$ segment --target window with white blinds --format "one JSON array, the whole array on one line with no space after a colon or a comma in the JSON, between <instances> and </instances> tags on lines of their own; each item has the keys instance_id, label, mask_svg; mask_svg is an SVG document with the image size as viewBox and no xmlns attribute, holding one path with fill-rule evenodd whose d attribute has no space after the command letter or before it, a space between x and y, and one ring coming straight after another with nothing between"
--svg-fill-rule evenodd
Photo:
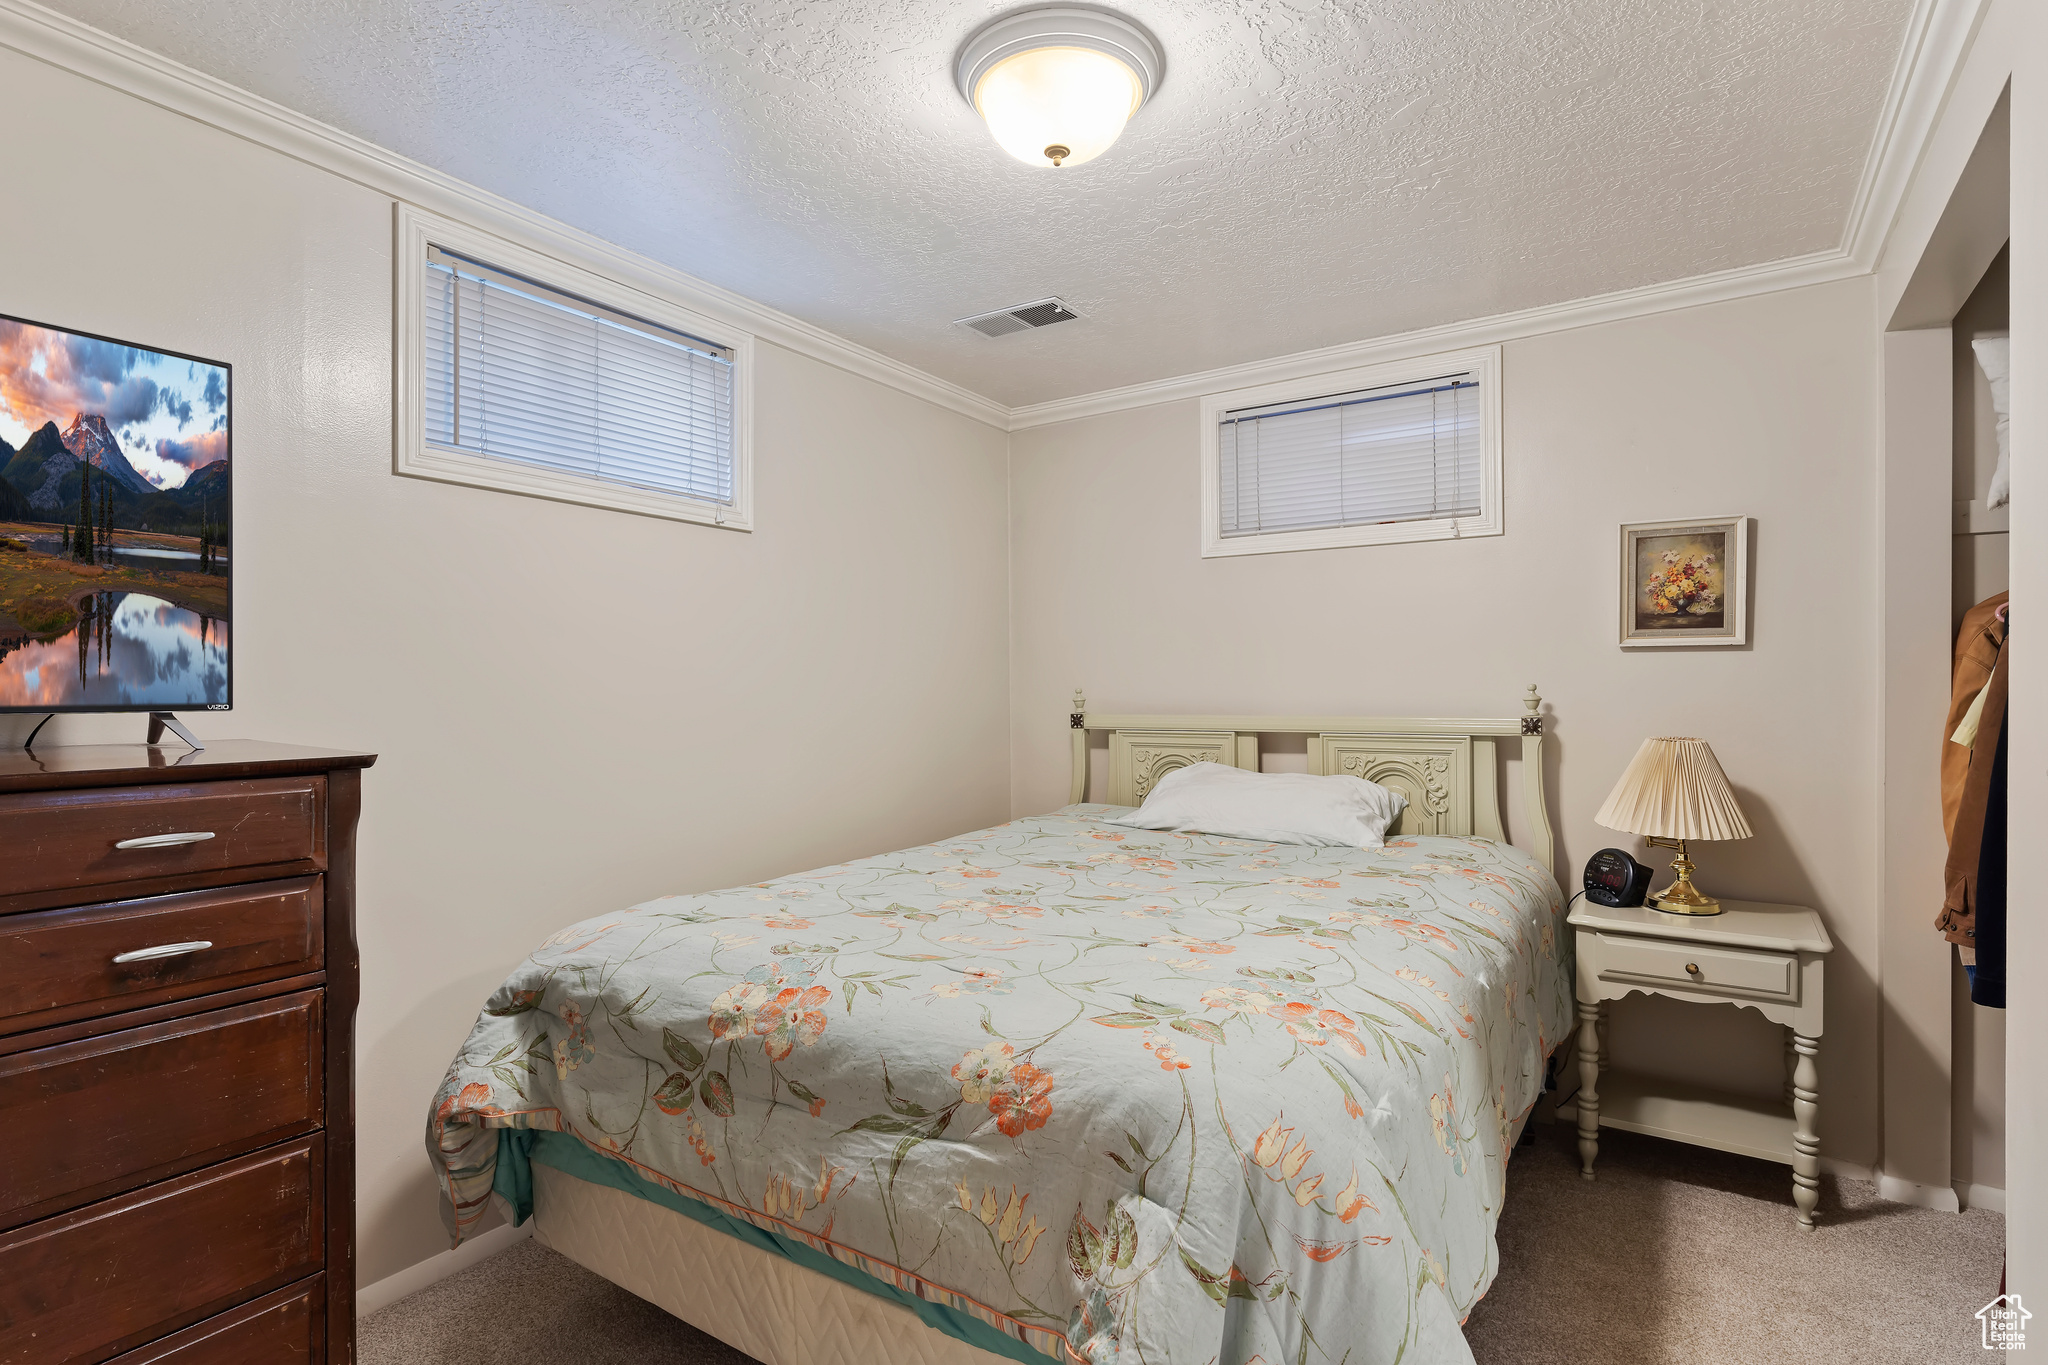
<instances>
[{"instance_id":1,"label":"window with white blinds","mask_svg":"<svg viewBox=\"0 0 2048 1365\"><path fill-rule=\"evenodd\" d=\"M423 419L428 446L728 509L736 501L735 354L729 349L431 245L426 250L422 298Z\"/></svg>"},{"instance_id":2,"label":"window with white blinds","mask_svg":"<svg viewBox=\"0 0 2048 1365\"><path fill-rule=\"evenodd\" d=\"M1275 395L1270 389L1217 397L1204 405L1211 435L1205 450L1205 555L1233 554L1496 533L1499 525L1497 406L1490 390L1497 368L1482 354L1476 363L1385 383Z\"/></svg>"}]
</instances>

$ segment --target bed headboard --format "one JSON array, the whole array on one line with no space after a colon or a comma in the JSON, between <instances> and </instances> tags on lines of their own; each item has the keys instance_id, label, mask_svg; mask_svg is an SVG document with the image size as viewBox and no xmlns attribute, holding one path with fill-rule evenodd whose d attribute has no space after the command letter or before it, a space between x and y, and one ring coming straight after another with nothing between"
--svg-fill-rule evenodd
<instances>
[{"instance_id":1,"label":"bed headboard","mask_svg":"<svg viewBox=\"0 0 2048 1365\"><path fill-rule=\"evenodd\" d=\"M1163 774L1196 762L1219 762L1255 772L1260 768L1259 735L1277 733L1307 735L1308 770L1315 774L1351 774L1400 792L1409 803L1394 832L1504 838L1496 767L1498 738L1521 737L1522 809L1528 828L1517 832L1523 845L1554 871L1552 831L1544 793L1542 700L1533 683L1523 698L1524 716L1501 719L1447 718L1097 715L1087 712L1084 695L1077 689L1070 719L1072 738L1071 803L1086 799L1089 731L1109 731L1108 804L1136 806Z\"/></svg>"}]
</instances>

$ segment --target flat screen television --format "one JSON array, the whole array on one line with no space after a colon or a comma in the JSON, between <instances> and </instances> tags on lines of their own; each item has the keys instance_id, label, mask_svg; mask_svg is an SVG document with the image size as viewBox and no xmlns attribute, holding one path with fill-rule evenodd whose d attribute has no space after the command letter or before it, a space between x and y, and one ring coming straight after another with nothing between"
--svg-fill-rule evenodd
<instances>
[{"instance_id":1,"label":"flat screen television","mask_svg":"<svg viewBox=\"0 0 2048 1365\"><path fill-rule=\"evenodd\" d=\"M232 703L232 589L233 563L231 373L228 364L0 315L0 712L228 710Z\"/></svg>"}]
</instances>

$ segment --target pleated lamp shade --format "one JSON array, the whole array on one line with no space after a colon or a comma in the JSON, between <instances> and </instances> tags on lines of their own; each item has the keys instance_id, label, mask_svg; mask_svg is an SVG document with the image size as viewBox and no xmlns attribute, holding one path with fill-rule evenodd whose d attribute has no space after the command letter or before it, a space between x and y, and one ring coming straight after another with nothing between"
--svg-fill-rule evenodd
<instances>
[{"instance_id":1,"label":"pleated lamp shade","mask_svg":"<svg viewBox=\"0 0 2048 1365\"><path fill-rule=\"evenodd\" d=\"M1700 738L1647 738L1595 817L1601 826L1633 833L1678 839L1727 840L1751 837L1753 833L1722 770L1708 744Z\"/></svg>"}]
</instances>

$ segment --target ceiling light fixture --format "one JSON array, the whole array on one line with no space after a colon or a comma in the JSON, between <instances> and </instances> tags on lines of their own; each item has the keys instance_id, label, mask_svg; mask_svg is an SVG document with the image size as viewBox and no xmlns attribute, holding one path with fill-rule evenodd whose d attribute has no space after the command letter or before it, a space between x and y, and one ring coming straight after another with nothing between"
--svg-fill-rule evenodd
<instances>
[{"instance_id":1,"label":"ceiling light fixture","mask_svg":"<svg viewBox=\"0 0 2048 1365\"><path fill-rule=\"evenodd\" d=\"M1115 143L1129 118L1149 99L1164 73L1159 45L1142 27L1114 13L1080 7L1045 7L1002 16L977 31L962 48L955 69L960 92L983 117L997 143L1015 158L1033 166L1073 166L1092 160Z\"/></svg>"}]
</instances>

